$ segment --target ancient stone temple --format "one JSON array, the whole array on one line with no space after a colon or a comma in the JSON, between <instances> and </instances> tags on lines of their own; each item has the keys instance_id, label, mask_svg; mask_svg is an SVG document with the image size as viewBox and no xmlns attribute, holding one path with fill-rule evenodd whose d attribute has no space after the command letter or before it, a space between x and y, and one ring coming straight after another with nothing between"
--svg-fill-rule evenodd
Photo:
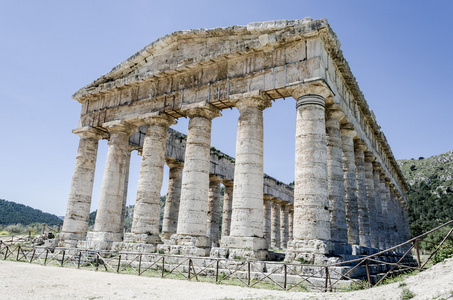
<instances>
[{"instance_id":1,"label":"ancient stone temple","mask_svg":"<svg viewBox=\"0 0 453 300\"><path fill-rule=\"evenodd\" d=\"M73 98L82 105L79 127L73 131L80 140L60 245L81 246L98 249L130 248L188 255L269 259L269 249L286 249L286 260L302 259L314 261L331 256L362 254L396 245L409 238L406 197L407 186L385 137L375 119L340 49L340 43L325 19L315 21L306 18L293 21L274 21L222 28L179 31L158 39L115 67L108 73L76 92ZM295 98L294 112L297 116L295 143L295 182L294 189L263 173L263 110L271 109L272 102L285 97ZM235 159L218 151L211 152L211 123L214 118L220 118L222 109L235 107L239 113ZM131 233L123 233L124 212L131 150L138 150L142 156L133 223ZM99 139L108 139L109 145L97 215L93 231L88 231L88 219L91 201L98 143ZM162 232L159 232L159 198L162 185L164 164L169 166L170 172ZM168 128L180 117L189 117L188 134L184 136ZM221 183L225 188L223 212L219 211L219 193ZM223 216L220 231L219 216L221 212Z\"/></svg>"}]
</instances>

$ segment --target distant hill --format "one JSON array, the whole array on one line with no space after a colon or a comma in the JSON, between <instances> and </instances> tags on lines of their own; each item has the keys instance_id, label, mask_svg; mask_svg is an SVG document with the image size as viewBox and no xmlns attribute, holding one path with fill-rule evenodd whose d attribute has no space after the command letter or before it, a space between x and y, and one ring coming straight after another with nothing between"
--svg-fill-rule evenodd
<instances>
[{"instance_id":1,"label":"distant hill","mask_svg":"<svg viewBox=\"0 0 453 300\"><path fill-rule=\"evenodd\" d=\"M409 218L412 236L416 236L448 221L453 219L453 150L445 153L428 158L420 157L418 159L398 160L398 163L410 187L408 194Z\"/></svg>"},{"instance_id":2,"label":"distant hill","mask_svg":"<svg viewBox=\"0 0 453 300\"><path fill-rule=\"evenodd\" d=\"M27 225L34 223L61 223L62 219L55 215L48 213L42 212L41 210L35 209L31 207L2 199L0 199L0 225L20 224Z\"/></svg>"}]
</instances>

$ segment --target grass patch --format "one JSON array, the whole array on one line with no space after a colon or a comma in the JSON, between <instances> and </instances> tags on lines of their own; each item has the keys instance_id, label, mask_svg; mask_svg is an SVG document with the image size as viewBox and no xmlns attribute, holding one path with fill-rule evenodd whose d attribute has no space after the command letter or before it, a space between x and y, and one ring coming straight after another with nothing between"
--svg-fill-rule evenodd
<instances>
[{"instance_id":1,"label":"grass patch","mask_svg":"<svg viewBox=\"0 0 453 300\"><path fill-rule=\"evenodd\" d=\"M411 299L414 297L415 297L415 293L414 293L407 288L404 288L401 295L400 299L402 300L406 300Z\"/></svg>"}]
</instances>

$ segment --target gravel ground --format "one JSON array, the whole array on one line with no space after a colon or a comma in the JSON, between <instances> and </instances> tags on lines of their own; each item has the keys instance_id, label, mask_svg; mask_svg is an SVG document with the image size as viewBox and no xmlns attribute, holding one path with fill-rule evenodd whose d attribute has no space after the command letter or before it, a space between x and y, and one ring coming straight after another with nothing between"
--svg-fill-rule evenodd
<instances>
[{"instance_id":1,"label":"gravel ground","mask_svg":"<svg viewBox=\"0 0 453 300\"><path fill-rule=\"evenodd\" d=\"M439 297L453 300L453 259L449 259L417 275L406 278L403 282L390 284L366 290L352 292L330 293L298 292L291 292L249 288L179 280L144 277L129 275L63 268L0 260L0 299L102 299L181 299L346 299L350 300L363 299L401 299L403 289L408 289L416 295L413 299L435 299Z\"/></svg>"}]
</instances>

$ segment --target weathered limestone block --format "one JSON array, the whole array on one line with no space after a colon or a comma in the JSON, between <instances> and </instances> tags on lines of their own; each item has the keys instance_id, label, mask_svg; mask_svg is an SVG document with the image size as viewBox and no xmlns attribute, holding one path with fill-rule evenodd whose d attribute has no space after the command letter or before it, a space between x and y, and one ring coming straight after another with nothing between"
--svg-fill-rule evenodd
<instances>
[{"instance_id":1,"label":"weathered limestone block","mask_svg":"<svg viewBox=\"0 0 453 300\"><path fill-rule=\"evenodd\" d=\"M169 178L168 182L167 189L166 201L164 211L162 229L162 239L166 240L170 239L171 235L175 234L176 232L178 220L180 198L181 194L182 176L183 168L183 164L177 162L173 160L170 160L166 162L169 167Z\"/></svg>"},{"instance_id":2,"label":"weathered limestone block","mask_svg":"<svg viewBox=\"0 0 453 300\"><path fill-rule=\"evenodd\" d=\"M164 165L165 161L165 150L167 138L167 129L170 125L175 123L174 119L165 115L153 115L143 120L148 127L146 131L143 147L141 164L137 189L137 196L131 232L133 234L128 237L130 241L134 240L133 235L138 235L146 234L149 236L147 239L149 243L161 243L159 235L160 203L160 191L162 186Z\"/></svg>"},{"instance_id":3,"label":"weathered limestone block","mask_svg":"<svg viewBox=\"0 0 453 300\"><path fill-rule=\"evenodd\" d=\"M341 137L340 126L340 120L344 118L344 115L341 110L329 108L326 115L327 152L328 183L329 191L330 224L332 242L347 244L348 240L347 235L346 210L345 205L345 191L343 170Z\"/></svg>"},{"instance_id":4,"label":"weathered limestone block","mask_svg":"<svg viewBox=\"0 0 453 300\"><path fill-rule=\"evenodd\" d=\"M366 148L362 141L356 139L355 144L355 150L354 154L356 165L356 171L358 194L357 192L358 208L358 214L359 236L360 245L367 247L371 247L370 240L370 232L369 215L369 211L367 193L366 185L365 164L365 160L364 151Z\"/></svg>"},{"instance_id":5,"label":"weathered limestone block","mask_svg":"<svg viewBox=\"0 0 453 300\"><path fill-rule=\"evenodd\" d=\"M71 187L69 195L66 213L63 225L62 231L59 235L59 239L64 240L79 240L85 238L88 228L88 222L90 210L94 178L96 163L98 146L98 142L104 135L101 131L90 127L85 127L73 130L74 133L80 136L79 146L76 158L75 168L72 179Z\"/></svg>"},{"instance_id":6,"label":"weathered limestone block","mask_svg":"<svg viewBox=\"0 0 453 300\"><path fill-rule=\"evenodd\" d=\"M358 210L357 193L357 185L356 170L354 154L354 143L353 139L357 133L353 130L347 127L341 128L341 136L343 155L343 162L344 176L345 190L346 212L348 235L348 243L357 245L360 243L359 238Z\"/></svg>"},{"instance_id":7,"label":"weathered limestone block","mask_svg":"<svg viewBox=\"0 0 453 300\"><path fill-rule=\"evenodd\" d=\"M127 172L127 165L130 163L126 160L130 155L128 140L130 135L136 128L125 122L121 121L112 121L102 126L109 129L110 135L109 147L105 167L103 180L101 188L99 204L94 227L94 232L90 232L86 238L95 241L102 240L112 242L121 242L123 229L121 227L122 210Z\"/></svg>"}]
</instances>

